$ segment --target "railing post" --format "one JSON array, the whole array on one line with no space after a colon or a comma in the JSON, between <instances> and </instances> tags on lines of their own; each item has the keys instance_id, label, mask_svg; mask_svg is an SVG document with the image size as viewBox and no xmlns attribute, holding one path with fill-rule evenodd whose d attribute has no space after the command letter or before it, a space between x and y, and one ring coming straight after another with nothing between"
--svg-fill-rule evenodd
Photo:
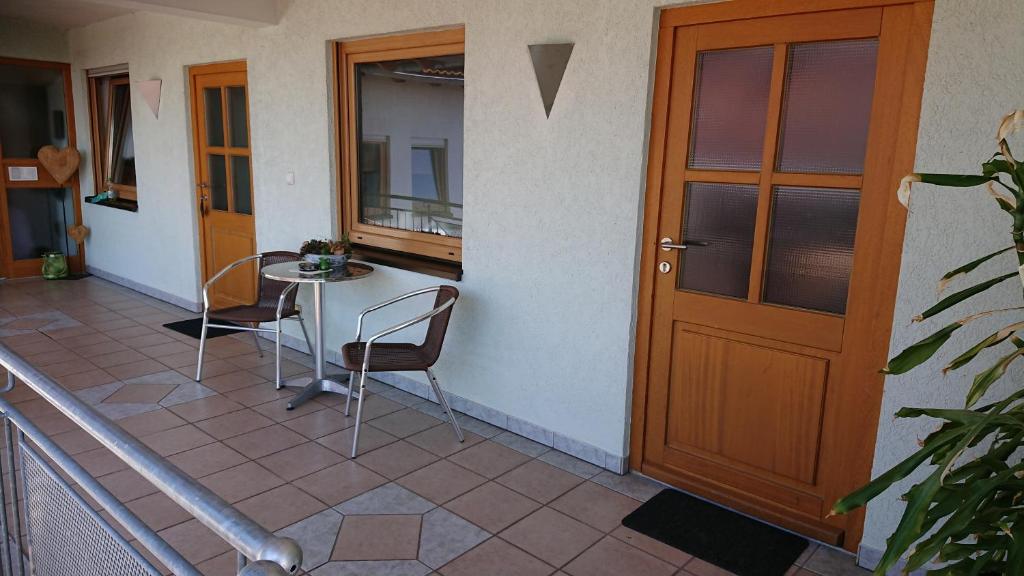
<instances>
[{"instance_id":1,"label":"railing post","mask_svg":"<svg viewBox=\"0 0 1024 576\"><path fill-rule=\"evenodd\" d=\"M5 484L0 477L0 500L3 504L3 508L0 512L0 533L3 537L3 544L0 548L0 565L2 568L4 576L14 576L10 544L10 533L8 529L8 516L6 502L6 491ZM15 379L13 375L8 372L7 377L7 385L3 392L13 389ZM2 417L6 424L7 419L5 413Z\"/></svg>"},{"instance_id":2,"label":"railing post","mask_svg":"<svg viewBox=\"0 0 1024 576\"><path fill-rule=\"evenodd\" d=\"M6 459L7 469L11 492L13 529L13 534L15 542L15 553L17 557L18 574L25 576L24 553L21 535L21 525L19 496L17 486L17 477L14 456L13 427L9 418L5 414L3 421L7 455Z\"/></svg>"}]
</instances>

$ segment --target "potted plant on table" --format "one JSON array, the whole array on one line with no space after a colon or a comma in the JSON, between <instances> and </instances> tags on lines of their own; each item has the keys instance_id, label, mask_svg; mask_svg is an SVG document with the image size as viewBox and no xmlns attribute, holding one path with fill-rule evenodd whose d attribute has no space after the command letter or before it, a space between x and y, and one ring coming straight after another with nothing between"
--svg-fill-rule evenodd
<instances>
[{"instance_id":1,"label":"potted plant on table","mask_svg":"<svg viewBox=\"0 0 1024 576\"><path fill-rule=\"evenodd\" d=\"M327 239L311 239L304 242L300 249L300 254L305 260L318 265L322 269L338 268L346 264L352 253L352 245L347 233L343 233L339 240Z\"/></svg>"},{"instance_id":2,"label":"potted plant on table","mask_svg":"<svg viewBox=\"0 0 1024 576\"><path fill-rule=\"evenodd\" d=\"M1009 303L994 310L974 311L917 341L889 361L883 372L894 375L906 373L932 357L962 326L985 317L1006 317L1005 326L970 346L946 364L942 373L958 370L972 364L985 349L1001 347L996 363L977 372L967 393L964 408L903 408L895 414L900 418L930 417L941 422L938 428L920 442L920 448L909 457L833 505L832 514L844 514L862 506L917 470L925 467L928 473L902 496L907 505L874 573L883 575L906 555L905 573L932 563L931 575L965 575L1024 574L1024 406L1024 386L1014 381L990 396L984 405L977 405L1006 373L1011 364L1024 355L1024 305ZM999 151L982 164L980 175L914 174L904 178L898 193L901 202L908 206L912 182L919 182L950 187L986 186L990 195L1012 219L1012 245L979 258L945 274L939 281L940 290L953 280L969 274L985 262L1010 251L1015 254L1016 263L1000 274L949 295L913 319L922 322L1006 281L1024 283L1024 161L1013 158L1006 139L1024 126L1024 109L1005 117L997 133Z\"/></svg>"}]
</instances>

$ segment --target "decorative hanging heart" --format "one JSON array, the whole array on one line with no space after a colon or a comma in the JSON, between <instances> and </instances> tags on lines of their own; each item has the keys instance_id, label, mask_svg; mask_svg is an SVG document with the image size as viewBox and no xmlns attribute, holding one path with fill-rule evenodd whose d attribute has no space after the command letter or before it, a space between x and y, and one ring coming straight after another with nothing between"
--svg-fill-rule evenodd
<instances>
[{"instance_id":1,"label":"decorative hanging heart","mask_svg":"<svg viewBox=\"0 0 1024 576\"><path fill-rule=\"evenodd\" d=\"M58 183L62 185L76 173L79 167L80 161L80 155L77 149L71 148L58 149L50 144L41 148L37 154L38 159L42 165Z\"/></svg>"},{"instance_id":2,"label":"decorative hanging heart","mask_svg":"<svg viewBox=\"0 0 1024 576\"><path fill-rule=\"evenodd\" d=\"M90 233L90 229L83 225L75 225L77 226L68 227L67 231L70 238L77 244L81 244Z\"/></svg>"}]
</instances>

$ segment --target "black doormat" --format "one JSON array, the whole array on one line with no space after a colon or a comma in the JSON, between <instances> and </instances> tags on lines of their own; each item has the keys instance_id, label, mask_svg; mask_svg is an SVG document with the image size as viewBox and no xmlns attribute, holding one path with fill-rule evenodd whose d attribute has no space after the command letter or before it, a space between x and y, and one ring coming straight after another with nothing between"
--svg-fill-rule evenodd
<instances>
[{"instance_id":1,"label":"black doormat","mask_svg":"<svg viewBox=\"0 0 1024 576\"><path fill-rule=\"evenodd\" d=\"M676 490L664 489L621 521L623 525L741 576L783 576L808 545L808 540Z\"/></svg>"},{"instance_id":2,"label":"black doormat","mask_svg":"<svg viewBox=\"0 0 1024 576\"><path fill-rule=\"evenodd\" d=\"M170 329L197 339L201 339L202 323L202 317L173 322L164 324L163 326ZM214 338L229 335L239 332L239 330L228 329L212 327L208 327L207 332L207 338ZM218 324L226 324L237 325L233 323L218 321Z\"/></svg>"},{"instance_id":3,"label":"black doormat","mask_svg":"<svg viewBox=\"0 0 1024 576\"><path fill-rule=\"evenodd\" d=\"M92 276L92 274L88 273L70 273L64 277L60 278L62 280L78 280Z\"/></svg>"}]
</instances>

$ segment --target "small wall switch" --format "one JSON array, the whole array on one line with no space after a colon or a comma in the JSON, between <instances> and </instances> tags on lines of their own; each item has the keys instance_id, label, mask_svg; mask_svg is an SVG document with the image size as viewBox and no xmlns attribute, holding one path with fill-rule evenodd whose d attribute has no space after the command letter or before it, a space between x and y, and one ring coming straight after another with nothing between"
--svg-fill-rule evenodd
<instances>
[{"instance_id":1,"label":"small wall switch","mask_svg":"<svg viewBox=\"0 0 1024 576\"><path fill-rule=\"evenodd\" d=\"M286 184L289 185L294 185L295 183L295 173L292 171L290 171L286 173Z\"/></svg>"}]
</instances>

